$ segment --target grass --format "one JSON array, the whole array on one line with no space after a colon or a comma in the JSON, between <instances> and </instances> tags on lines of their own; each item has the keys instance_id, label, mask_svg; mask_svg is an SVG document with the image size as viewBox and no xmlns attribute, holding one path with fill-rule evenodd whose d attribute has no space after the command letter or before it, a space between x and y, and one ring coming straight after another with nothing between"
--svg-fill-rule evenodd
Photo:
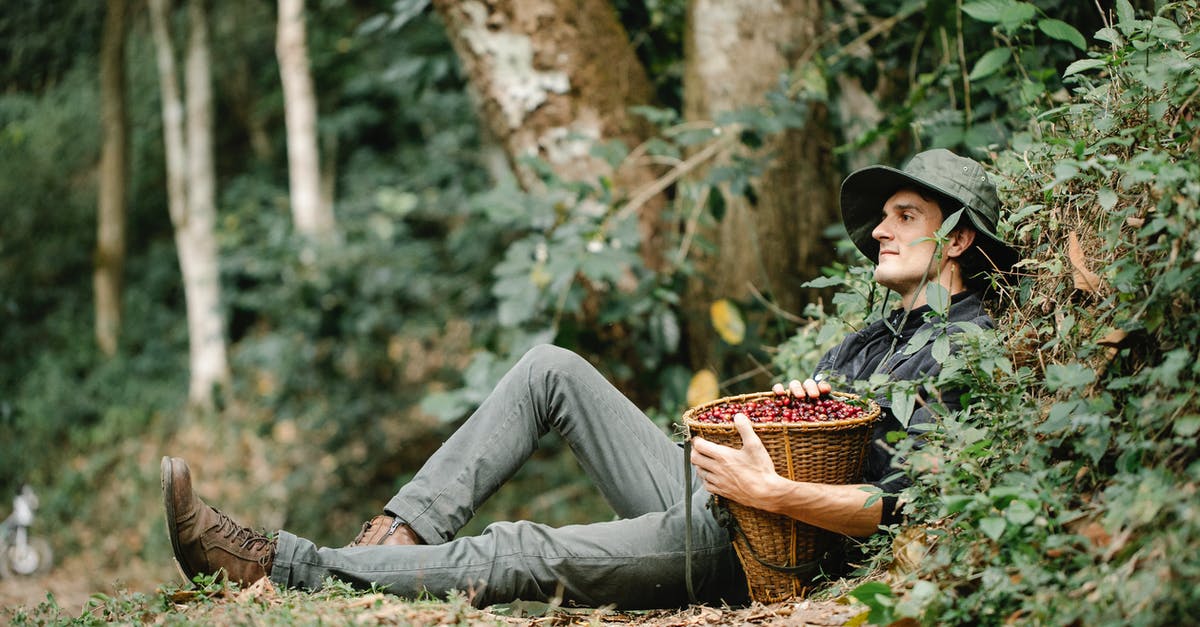
<instances>
[{"instance_id":1,"label":"grass","mask_svg":"<svg viewBox=\"0 0 1200 627\"><path fill-rule=\"evenodd\" d=\"M13 625L48 625L155 624L176 625L214 624L294 625L397 624L503 625L509 618L472 607L464 595L455 595L444 601L424 599L408 600L376 590L357 591L336 580L329 579L321 591L313 593L278 589L266 579L245 588L211 578L198 577L193 587L164 586L151 593L94 594L77 617L63 609L52 595L35 607L6 608L0 618Z\"/></svg>"},{"instance_id":2,"label":"grass","mask_svg":"<svg viewBox=\"0 0 1200 627\"><path fill-rule=\"evenodd\" d=\"M608 608L566 608L553 603L518 602L481 609L472 606L466 594L453 594L446 599L405 599L374 589L360 592L335 579L327 579L319 592L279 590L267 578L245 588L209 577L197 577L193 586L162 586L152 593L124 592L113 595L94 593L77 616L62 608L52 594L35 607L13 607L0 609L0 621L12 625L99 625L103 624L218 625L450 625L479 626L532 625L633 625L653 627L704 624L713 625L774 624L781 621L794 624L839 625L863 616L865 609L846 598L828 601L797 601L739 608L696 606L678 610L618 611Z\"/></svg>"}]
</instances>

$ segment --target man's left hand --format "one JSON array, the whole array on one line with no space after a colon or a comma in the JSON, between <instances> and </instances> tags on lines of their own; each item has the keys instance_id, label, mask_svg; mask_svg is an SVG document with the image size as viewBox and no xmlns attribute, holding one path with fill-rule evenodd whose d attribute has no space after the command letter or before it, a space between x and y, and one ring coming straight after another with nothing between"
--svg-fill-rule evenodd
<instances>
[{"instance_id":1,"label":"man's left hand","mask_svg":"<svg viewBox=\"0 0 1200 627\"><path fill-rule=\"evenodd\" d=\"M777 473L773 463L760 439L754 431L750 419L740 412L734 416L734 422L744 445L739 449L720 445L694 436L690 459L709 493L749 506L770 510L769 503L776 492L775 487L782 478Z\"/></svg>"}]
</instances>

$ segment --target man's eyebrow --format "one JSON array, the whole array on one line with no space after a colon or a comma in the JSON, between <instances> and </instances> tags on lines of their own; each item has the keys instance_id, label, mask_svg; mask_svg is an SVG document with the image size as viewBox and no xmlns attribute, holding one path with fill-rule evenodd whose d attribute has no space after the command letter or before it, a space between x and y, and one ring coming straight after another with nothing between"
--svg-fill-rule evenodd
<instances>
[{"instance_id":1,"label":"man's eyebrow","mask_svg":"<svg viewBox=\"0 0 1200 627\"><path fill-rule=\"evenodd\" d=\"M900 202L889 206L891 206L894 210L903 210L907 209L911 210L915 210L921 213L927 213L927 208L921 205L909 202ZM888 207L886 204L881 211L881 214L886 215Z\"/></svg>"}]
</instances>

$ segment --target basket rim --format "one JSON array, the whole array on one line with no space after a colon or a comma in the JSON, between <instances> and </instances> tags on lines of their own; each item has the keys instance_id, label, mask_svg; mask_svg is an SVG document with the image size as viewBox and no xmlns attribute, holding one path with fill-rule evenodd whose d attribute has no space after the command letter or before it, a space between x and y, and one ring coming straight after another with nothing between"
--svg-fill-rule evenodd
<instances>
[{"instance_id":1,"label":"basket rim","mask_svg":"<svg viewBox=\"0 0 1200 627\"><path fill-rule=\"evenodd\" d=\"M849 419L807 422L760 421L751 423L755 430L764 427L794 429L840 429L873 422L881 415L880 405L872 399L865 399L853 393L834 391L829 395L856 400L865 400L868 404L868 410L861 416ZM736 425L732 423L710 423L697 421L693 417L696 413L717 405L778 396L772 391L766 391L722 397L687 409L682 416L682 421L687 427L723 431L736 431Z\"/></svg>"}]
</instances>

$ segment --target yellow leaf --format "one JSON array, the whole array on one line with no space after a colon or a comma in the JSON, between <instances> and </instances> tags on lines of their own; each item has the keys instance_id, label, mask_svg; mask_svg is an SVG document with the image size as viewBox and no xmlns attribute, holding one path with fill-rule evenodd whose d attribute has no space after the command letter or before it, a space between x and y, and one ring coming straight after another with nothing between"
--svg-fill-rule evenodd
<instances>
[{"instance_id":1,"label":"yellow leaf","mask_svg":"<svg viewBox=\"0 0 1200 627\"><path fill-rule=\"evenodd\" d=\"M694 374L689 383L687 391L687 403L689 407L694 407L715 400L719 397L719 387L717 378L714 372L707 369L703 369Z\"/></svg>"},{"instance_id":2,"label":"yellow leaf","mask_svg":"<svg viewBox=\"0 0 1200 627\"><path fill-rule=\"evenodd\" d=\"M741 315L736 306L727 299L721 299L712 303L710 307L710 316L713 327L724 341L731 345L738 345L744 340L745 332L745 324Z\"/></svg>"}]
</instances>

